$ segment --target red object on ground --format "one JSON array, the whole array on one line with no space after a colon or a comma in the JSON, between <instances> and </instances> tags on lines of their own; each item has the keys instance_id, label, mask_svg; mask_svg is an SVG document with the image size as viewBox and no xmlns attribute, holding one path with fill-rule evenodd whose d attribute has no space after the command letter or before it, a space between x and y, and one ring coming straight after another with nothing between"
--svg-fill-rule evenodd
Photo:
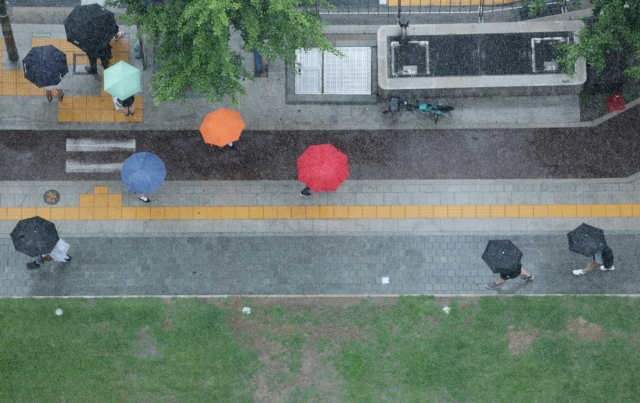
<instances>
[{"instance_id":1,"label":"red object on ground","mask_svg":"<svg viewBox=\"0 0 640 403\"><path fill-rule=\"evenodd\" d=\"M324 144L322 145L311 145L305 151L297 160L298 174L298 179L311 189L313 192L336 191L341 184L346 180L349 175L348 166L348 157L331 144Z\"/></svg>"},{"instance_id":2,"label":"red object on ground","mask_svg":"<svg viewBox=\"0 0 640 403\"><path fill-rule=\"evenodd\" d=\"M622 94L618 92L613 95L606 98L606 100L608 107L609 112L613 112L619 110L624 110L625 106L624 99Z\"/></svg>"}]
</instances>

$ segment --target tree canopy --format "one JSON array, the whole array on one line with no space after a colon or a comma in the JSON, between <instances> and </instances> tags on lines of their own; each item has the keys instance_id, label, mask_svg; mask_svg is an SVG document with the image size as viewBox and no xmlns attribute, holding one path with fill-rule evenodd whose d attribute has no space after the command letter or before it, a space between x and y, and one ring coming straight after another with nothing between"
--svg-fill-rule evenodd
<instances>
[{"instance_id":1,"label":"tree canopy","mask_svg":"<svg viewBox=\"0 0 640 403\"><path fill-rule=\"evenodd\" d=\"M566 52L566 57L559 61L568 72L574 71L573 67L579 58L583 58L593 67L596 72L601 72L605 67L605 59L607 52L611 50L620 51L627 55L633 55L636 60L640 60L640 0L591 0L593 7L593 18L588 21L587 27L578 33L579 43L566 45L560 48ZM640 66L636 63L626 69L625 73L635 81L640 81Z\"/></svg>"},{"instance_id":2,"label":"tree canopy","mask_svg":"<svg viewBox=\"0 0 640 403\"><path fill-rule=\"evenodd\" d=\"M127 4L124 22L129 26L137 24L139 34L145 34L148 44L154 45L154 58L157 68L150 87L156 104L168 101L185 101L189 90L204 94L208 102L216 103L228 95L234 104L239 104L238 96L246 94L240 81L253 78L253 74L242 67L243 56L232 48L230 42L231 28L239 31L243 40L243 50L252 53L255 46L261 55L271 60L281 58L289 69L295 64L295 50L314 48L339 54L322 33L325 24L313 7L309 11L303 10L305 0L164 0L164 4L143 5L143 0L108 0L107 4L116 5ZM314 4L332 7L323 0L316 0Z\"/></svg>"}]
</instances>

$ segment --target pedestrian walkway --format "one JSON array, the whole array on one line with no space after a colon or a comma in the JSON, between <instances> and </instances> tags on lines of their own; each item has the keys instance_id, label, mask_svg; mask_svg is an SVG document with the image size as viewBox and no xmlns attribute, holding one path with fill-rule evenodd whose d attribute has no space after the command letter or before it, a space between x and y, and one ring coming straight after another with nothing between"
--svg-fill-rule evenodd
<instances>
[{"instance_id":1,"label":"pedestrian walkway","mask_svg":"<svg viewBox=\"0 0 640 403\"><path fill-rule=\"evenodd\" d=\"M334 193L317 193L307 199L299 195L301 184L296 181L242 181L167 182L151 196L154 202L150 205L142 204L118 182L93 187L91 192L83 193L92 185L80 182L6 182L0 189L0 219L7 234L16 221L37 215L56 222L72 234L85 232L99 224L99 233L114 233L118 231L118 222L138 222L144 226L143 232L263 232L414 231L459 232L501 230L520 231L543 230L564 230L589 218L602 228L614 230L640 230L640 173L628 179L510 181L506 180L444 181L347 181ZM46 186L63 194L61 206L48 206L45 202Z\"/></svg>"},{"instance_id":2,"label":"pedestrian walkway","mask_svg":"<svg viewBox=\"0 0 640 403\"><path fill-rule=\"evenodd\" d=\"M73 97L97 97L103 95L101 77L74 74L71 70L61 83L67 102L47 102L44 96L13 96L10 88L5 96L0 91L0 124L3 129L48 129L99 130L197 130L206 114L221 106L239 110L246 124L245 130L350 130L484 128L556 127L585 126L584 122L580 122L579 99L576 95L463 98L447 97L439 100L455 107L452 113L441 118L436 125L431 118L420 113L382 114L388 107L386 101L380 99L375 105L334 103L297 104L286 100L294 78L281 61L265 61L268 66L268 76L245 82L246 96L241 97L241 104L237 106L228 101L212 105L199 95L191 94L185 107L169 102L154 106L150 87L154 65L142 71L142 93L135 97L146 99L135 108L144 107L144 116L138 113L127 118L117 112L113 120L101 114L109 108L95 98L86 99ZM20 57L27 54L34 40L63 40L66 36L63 24L12 24ZM352 26L335 25L327 28L327 33L344 39L335 41L336 46L356 46L374 47L378 25ZM128 46L129 63L142 70L142 61L133 57L133 46L129 46L136 36L136 28L119 26L126 34L121 46ZM232 48L245 56L245 68L253 71L253 54L243 53L240 36L235 33L232 37ZM3 71L13 70L17 81L22 68L21 63L10 63L4 51ZM24 83L36 94L38 89L30 83ZM423 99L429 99L429 90L420 93Z\"/></svg>"},{"instance_id":3,"label":"pedestrian walkway","mask_svg":"<svg viewBox=\"0 0 640 403\"><path fill-rule=\"evenodd\" d=\"M297 181L237 181L167 182L151 197L152 205L144 205L117 182L94 183L80 182L6 182L0 186L0 259L5 265L0 277L0 295L68 295L359 294L427 293L432 294L492 294L483 285L496 278L479 258L488 239L510 238L523 250L525 267L537 277L533 284L508 283L496 292L524 294L637 294L640 286L634 266L639 256L640 212L640 174L628 179L560 180L388 181L346 181L337 193L318 193L307 199L298 196L301 186ZM14 250L8 235L19 219L38 214L55 221L62 238L71 244L72 264L52 264L40 270L27 271L25 265L30 259ZM586 266L588 259L567 251L566 233L584 222L604 229L616 256L616 272L593 272L575 279L570 270ZM60 207L47 207L42 196L52 187L61 193ZM390 277L390 285L382 285L382 277ZM536 205L524 204L527 200L536 199Z\"/></svg>"}]
</instances>

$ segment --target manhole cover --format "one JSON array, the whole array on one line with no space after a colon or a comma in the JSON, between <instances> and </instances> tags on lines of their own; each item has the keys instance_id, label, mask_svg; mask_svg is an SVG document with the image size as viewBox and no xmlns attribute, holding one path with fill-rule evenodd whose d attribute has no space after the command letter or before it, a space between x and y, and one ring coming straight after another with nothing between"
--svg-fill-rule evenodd
<instances>
[{"instance_id":1,"label":"manhole cover","mask_svg":"<svg viewBox=\"0 0 640 403\"><path fill-rule=\"evenodd\" d=\"M58 191L54 190L48 190L44 195L44 202L50 205L53 205L58 203L60 199L60 195Z\"/></svg>"}]
</instances>

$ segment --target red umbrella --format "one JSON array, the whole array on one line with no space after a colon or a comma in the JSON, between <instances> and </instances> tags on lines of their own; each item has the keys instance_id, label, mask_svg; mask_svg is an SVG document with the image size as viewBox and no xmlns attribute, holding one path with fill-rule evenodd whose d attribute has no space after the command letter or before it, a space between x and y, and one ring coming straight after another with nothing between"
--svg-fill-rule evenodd
<instances>
[{"instance_id":1,"label":"red umbrella","mask_svg":"<svg viewBox=\"0 0 640 403\"><path fill-rule=\"evenodd\" d=\"M331 144L325 144L321 145L311 145L305 151L297 160L298 174L298 179L310 188L313 192L336 191L341 184L349 176L348 165L348 157Z\"/></svg>"}]
</instances>

